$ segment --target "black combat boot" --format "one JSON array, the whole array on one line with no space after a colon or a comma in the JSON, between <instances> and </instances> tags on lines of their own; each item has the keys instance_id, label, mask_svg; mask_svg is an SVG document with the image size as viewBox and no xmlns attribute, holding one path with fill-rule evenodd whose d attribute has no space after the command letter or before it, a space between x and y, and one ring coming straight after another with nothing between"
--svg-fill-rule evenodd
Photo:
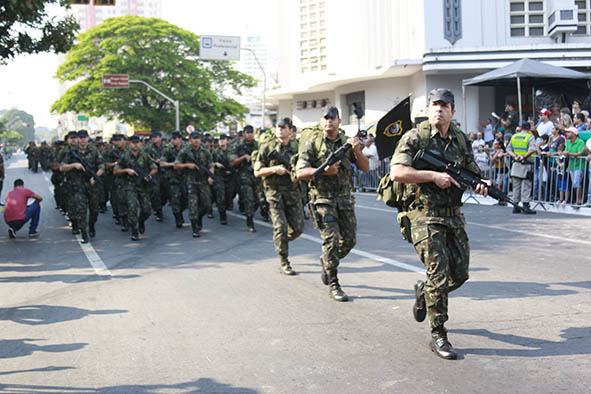
<instances>
[{"instance_id":1,"label":"black combat boot","mask_svg":"<svg viewBox=\"0 0 591 394\"><path fill-rule=\"evenodd\" d=\"M344 302L348 301L348 297L341 288L337 276L337 271L338 270L335 269L327 271L329 290L329 294L332 299L339 302Z\"/></svg>"},{"instance_id":2,"label":"black combat boot","mask_svg":"<svg viewBox=\"0 0 591 394\"><path fill-rule=\"evenodd\" d=\"M431 350L435 353L440 357L449 360L453 360L457 359L457 354L450 343L447 338L447 331L442 325L432 329L431 334L432 338L430 344Z\"/></svg>"},{"instance_id":3,"label":"black combat boot","mask_svg":"<svg viewBox=\"0 0 591 394\"><path fill-rule=\"evenodd\" d=\"M207 217L211 219L212 218L214 218L213 209L209 209L211 210L207 213Z\"/></svg>"},{"instance_id":4,"label":"black combat boot","mask_svg":"<svg viewBox=\"0 0 591 394\"><path fill-rule=\"evenodd\" d=\"M163 214L162 209L159 209L155 211L155 220L158 222L162 222L163 220Z\"/></svg>"},{"instance_id":5,"label":"black combat boot","mask_svg":"<svg viewBox=\"0 0 591 394\"><path fill-rule=\"evenodd\" d=\"M85 244L89 242L89 238L88 233L85 227L84 227L80 230L81 233L82 242L80 243Z\"/></svg>"},{"instance_id":6,"label":"black combat boot","mask_svg":"<svg viewBox=\"0 0 591 394\"><path fill-rule=\"evenodd\" d=\"M327 271L325 270L322 257L320 258L321 272L321 280L324 285L328 285L329 284Z\"/></svg>"},{"instance_id":7,"label":"black combat boot","mask_svg":"<svg viewBox=\"0 0 591 394\"><path fill-rule=\"evenodd\" d=\"M197 231L201 231L202 229L202 219L204 215L200 214L196 222L197 226ZM192 223L193 225L193 222Z\"/></svg>"},{"instance_id":8,"label":"black combat boot","mask_svg":"<svg viewBox=\"0 0 591 394\"><path fill-rule=\"evenodd\" d=\"M114 216L114 222L116 225L120 225L122 224L121 222L121 218L118 216Z\"/></svg>"},{"instance_id":9,"label":"black combat boot","mask_svg":"<svg viewBox=\"0 0 591 394\"><path fill-rule=\"evenodd\" d=\"M140 214L139 218L138 219L138 230L140 234L144 234L145 230L145 222L149 216L149 215Z\"/></svg>"},{"instance_id":10,"label":"black combat boot","mask_svg":"<svg viewBox=\"0 0 591 394\"><path fill-rule=\"evenodd\" d=\"M73 235L77 235L80 234L79 226L78 225L75 221L71 220L70 219L72 228L72 233Z\"/></svg>"},{"instance_id":11,"label":"black combat boot","mask_svg":"<svg viewBox=\"0 0 591 394\"><path fill-rule=\"evenodd\" d=\"M255 230L254 225L253 217L254 216L250 215L248 217L247 215L246 225L247 223L248 232L254 233L255 231L256 233L256 228Z\"/></svg>"},{"instance_id":12,"label":"black combat boot","mask_svg":"<svg viewBox=\"0 0 591 394\"><path fill-rule=\"evenodd\" d=\"M182 218L180 213L174 213L175 220L175 224L177 228L182 228L183 224Z\"/></svg>"},{"instance_id":13,"label":"black combat boot","mask_svg":"<svg viewBox=\"0 0 591 394\"><path fill-rule=\"evenodd\" d=\"M415 297L416 297L414 306L413 307L413 313L414 317L417 322L424 322L426 315L426 307L424 291L424 281L418 280L414 286Z\"/></svg>"},{"instance_id":14,"label":"black combat boot","mask_svg":"<svg viewBox=\"0 0 591 394\"><path fill-rule=\"evenodd\" d=\"M522 209L519 207L517 203L516 203L513 208L512 213L514 214L518 214L522 213Z\"/></svg>"},{"instance_id":15,"label":"black combat boot","mask_svg":"<svg viewBox=\"0 0 591 394\"><path fill-rule=\"evenodd\" d=\"M225 211L219 213L220 217L220 224L225 225L227 225L227 216Z\"/></svg>"},{"instance_id":16,"label":"black combat boot","mask_svg":"<svg viewBox=\"0 0 591 394\"><path fill-rule=\"evenodd\" d=\"M90 222L89 225L88 231L88 235L92 238L94 238L96 234L95 227L95 222Z\"/></svg>"},{"instance_id":17,"label":"black combat boot","mask_svg":"<svg viewBox=\"0 0 591 394\"><path fill-rule=\"evenodd\" d=\"M289 276L293 276L297 274L296 273L292 268L288 259L287 256L281 256L280 261L281 265L280 268L280 272L285 275Z\"/></svg>"},{"instance_id":18,"label":"black combat boot","mask_svg":"<svg viewBox=\"0 0 591 394\"><path fill-rule=\"evenodd\" d=\"M201 225L200 227L197 221L191 221L192 229L192 236L195 238L199 238L200 236L199 230L200 231L201 229Z\"/></svg>"},{"instance_id":19,"label":"black combat boot","mask_svg":"<svg viewBox=\"0 0 591 394\"><path fill-rule=\"evenodd\" d=\"M534 210L530 208L529 203L523 203L523 207L522 209L523 213L529 215L530 215L538 213Z\"/></svg>"},{"instance_id":20,"label":"black combat boot","mask_svg":"<svg viewBox=\"0 0 591 394\"><path fill-rule=\"evenodd\" d=\"M121 219L122 224L121 231L123 232L127 232L129 230L129 226L127 217L126 216L122 216Z\"/></svg>"},{"instance_id":21,"label":"black combat boot","mask_svg":"<svg viewBox=\"0 0 591 394\"><path fill-rule=\"evenodd\" d=\"M135 227L132 226L130 227L131 231L131 240L134 241L138 241L140 239L139 236L138 229Z\"/></svg>"}]
</instances>

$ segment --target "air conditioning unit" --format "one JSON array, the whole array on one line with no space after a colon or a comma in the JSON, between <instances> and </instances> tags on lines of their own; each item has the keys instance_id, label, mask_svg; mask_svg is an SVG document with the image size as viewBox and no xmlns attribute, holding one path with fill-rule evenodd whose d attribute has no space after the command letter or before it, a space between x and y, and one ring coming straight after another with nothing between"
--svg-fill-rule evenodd
<instances>
[{"instance_id":1,"label":"air conditioning unit","mask_svg":"<svg viewBox=\"0 0 591 394\"><path fill-rule=\"evenodd\" d=\"M577 30L577 7L572 0L551 0L547 2L546 17L546 31L549 36L556 39L561 38L564 43L567 34L572 33Z\"/></svg>"}]
</instances>

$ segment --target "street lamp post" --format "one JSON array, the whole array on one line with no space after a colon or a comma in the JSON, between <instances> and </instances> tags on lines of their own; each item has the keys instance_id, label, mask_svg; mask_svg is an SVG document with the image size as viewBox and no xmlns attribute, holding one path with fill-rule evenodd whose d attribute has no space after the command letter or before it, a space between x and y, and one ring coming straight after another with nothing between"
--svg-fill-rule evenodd
<instances>
[{"instance_id":1,"label":"street lamp post","mask_svg":"<svg viewBox=\"0 0 591 394\"><path fill-rule=\"evenodd\" d=\"M180 130L180 125L179 106L179 102L178 100L174 100L169 97L157 89L146 82L141 80L129 80L130 83L139 83L143 84L174 104L176 112L176 130Z\"/></svg>"},{"instance_id":2,"label":"street lamp post","mask_svg":"<svg viewBox=\"0 0 591 394\"><path fill-rule=\"evenodd\" d=\"M266 100L266 74L264 69L258 59L253 49L240 47L241 50L243 50L251 52L255 60L260 68L263 75L263 81L262 102L262 112L261 129L264 129L265 112Z\"/></svg>"}]
</instances>

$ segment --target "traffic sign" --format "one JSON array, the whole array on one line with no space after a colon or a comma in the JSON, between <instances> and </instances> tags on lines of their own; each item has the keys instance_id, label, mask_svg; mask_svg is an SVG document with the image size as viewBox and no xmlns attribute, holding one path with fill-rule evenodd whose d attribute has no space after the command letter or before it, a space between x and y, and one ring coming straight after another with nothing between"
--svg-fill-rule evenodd
<instances>
[{"instance_id":1,"label":"traffic sign","mask_svg":"<svg viewBox=\"0 0 591 394\"><path fill-rule=\"evenodd\" d=\"M102 78L102 82L103 88L129 88L129 74L104 74Z\"/></svg>"},{"instance_id":2,"label":"traffic sign","mask_svg":"<svg viewBox=\"0 0 591 394\"><path fill-rule=\"evenodd\" d=\"M233 60L237 61L240 60L240 36L200 36L200 59L205 60Z\"/></svg>"},{"instance_id":3,"label":"traffic sign","mask_svg":"<svg viewBox=\"0 0 591 394\"><path fill-rule=\"evenodd\" d=\"M195 127L193 125L189 124L186 128L186 132L189 133L193 133L191 132L195 131Z\"/></svg>"}]
</instances>

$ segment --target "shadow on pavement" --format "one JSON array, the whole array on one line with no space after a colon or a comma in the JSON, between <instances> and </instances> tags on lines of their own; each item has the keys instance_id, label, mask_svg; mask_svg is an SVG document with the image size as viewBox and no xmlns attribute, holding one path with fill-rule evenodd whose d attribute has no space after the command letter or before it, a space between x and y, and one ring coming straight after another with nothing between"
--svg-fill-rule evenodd
<instances>
[{"instance_id":1,"label":"shadow on pavement","mask_svg":"<svg viewBox=\"0 0 591 394\"><path fill-rule=\"evenodd\" d=\"M454 329L449 331L455 334L473 335L485 337L491 340L503 342L516 346L520 346L523 348L515 349L471 348L461 349L462 353L469 354L508 357L540 357L591 354L591 327L573 327L562 330L560 336L565 340L555 341L550 341L541 339L508 334L501 334L492 332L486 329Z\"/></svg>"},{"instance_id":2,"label":"shadow on pavement","mask_svg":"<svg viewBox=\"0 0 591 394\"><path fill-rule=\"evenodd\" d=\"M74 367L66 366L47 366L49 367L41 368L35 368L26 370L4 371L0 372L0 376L7 375L17 374L31 372L50 372L66 370L75 369ZM1 388L1 383L0 386Z\"/></svg>"},{"instance_id":3,"label":"shadow on pavement","mask_svg":"<svg viewBox=\"0 0 591 394\"><path fill-rule=\"evenodd\" d=\"M44 325L81 319L90 315L102 315L127 313L127 310L99 310L95 311L72 307L45 305L28 305L11 308L0 308L0 320L5 320L28 325Z\"/></svg>"},{"instance_id":4,"label":"shadow on pavement","mask_svg":"<svg viewBox=\"0 0 591 394\"><path fill-rule=\"evenodd\" d=\"M29 342L46 340L44 339L37 339L23 338L25 339L5 340L0 340L0 359L21 357L28 356L38 351L45 352L66 352L78 350L87 345L87 343L55 344L57 345L38 345Z\"/></svg>"},{"instance_id":5,"label":"shadow on pavement","mask_svg":"<svg viewBox=\"0 0 591 394\"><path fill-rule=\"evenodd\" d=\"M15 277L4 277L0 278L0 283L19 283L32 282L53 283L57 282L68 283L79 283L88 282L107 281L113 279L127 279L139 277L139 275L122 275L104 276L94 275L96 274L89 275L67 274L61 275L49 275L31 276L25 277L21 276Z\"/></svg>"},{"instance_id":6,"label":"shadow on pavement","mask_svg":"<svg viewBox=\"0 0 591 394\"><path fill-rule=\"evenodd\" d=\"M548 283L520 282L484 281L468 281L459 289L450 294L450 297L468 297L474 300L489 300L549 296L559 296L577 294L578 291L565 289L557 290L549 288L554 284Z\"/></svg>"},{"instance_id":7,"label":"shadow on pavement","mask_svg":"<svg viewBox=\"0 0 591 394\"><path fill-rule=\"evenodd\" d=\"M10 384L0 384L0 391L8 393L38 393L40 392L52 394L63 393L78 393L82 394L87 393L116 394L158 394L172 390L182 390L181 393L203 393L248 394L256 394L259 392L252 389L241 387L235 387L228 384L219 383L212 379L208 378L201 378L194 381L176 384L138 385L123 385L98 388L84 387L72 387L58 386L36 385Z\"/></svg>"}]
</instances>

